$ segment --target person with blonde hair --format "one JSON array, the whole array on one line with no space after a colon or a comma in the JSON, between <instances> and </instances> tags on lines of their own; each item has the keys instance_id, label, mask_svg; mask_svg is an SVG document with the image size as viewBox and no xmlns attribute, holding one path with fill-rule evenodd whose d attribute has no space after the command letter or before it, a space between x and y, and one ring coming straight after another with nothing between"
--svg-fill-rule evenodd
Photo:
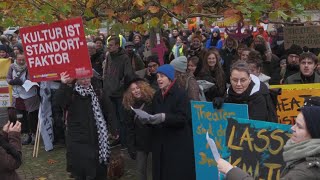
<instances>
[{"instance_id":1,"label":"person with blonde hair","mask_svg":"<svg viewBox=\"0 0 320 180\"><path fill-rule=\"evenodd\" d=\"M125 109L125 119L127 126L128 130L127 141L128 148L128 152L131 158L137 162L138 178L140 180L147 180L147 162L148 156L151 151L152 140L151 135L151 128L148 126L143 124L138 120L136 115L131 109L131 107L143 110L149 113L151 112L151 104L155 91L144 79L133 76L126 76L124 80L125 80L125 90L123 98L123 105Z\"/></svg>"}]
</instances>

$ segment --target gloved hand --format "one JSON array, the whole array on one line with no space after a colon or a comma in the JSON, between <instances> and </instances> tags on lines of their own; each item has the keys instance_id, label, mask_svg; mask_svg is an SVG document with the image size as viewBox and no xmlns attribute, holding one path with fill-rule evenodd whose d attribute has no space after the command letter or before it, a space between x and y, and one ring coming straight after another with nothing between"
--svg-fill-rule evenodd
<instances>
[{"instance_id":1,"label":"gloved hand","mask_svg":"<svg viewBox=\"0 0 320 180\"><path fill-rule=\"evenodd\" d=\"M149 119L148 123L153 124L159 124L165 121L165 113L157 113L159 114L152 115Z\"/></svg>"},{"instance_id":2,"label":"gloved hand","mask_svg":"<svg viewBox=\"0 0 320 180\"><path fill-rule=\"evenodd\" d=\"M128 153L131 159L136 160L136 155L137 155L136 151L128 151Z\"/></svg>"},{"instance_id":3,"label":"gloved hand","mask_svg":"<svg viewBox=\"0 0 320 180\"><path fill-rule=\"evenodd\" d=\"M143 118L137 115L137 119L143 124L144 124L148 123L149 119L147 118Z\"/></svg>"},{"instance_id":4,"label":"gloved hand","mask_svg":"<svg viewBox=\"0 0 320 180\"><path fill-rule=\"evenodd\" d=\"M224 98L220 97L215 97L212 102L214 108L218 109L222 109L221 108L224 102Z\"/></svg>"},{"instance_id":5,"label":"gloved hand","mask_svg":"<svg viewBox=\"0 0 320 180\"><path fill-rule=\"evenodd\" d=\"M8 83L11 85L23 85L23 81L19 78L16 78L12 80Z\"/></svg>"}]
</instances>

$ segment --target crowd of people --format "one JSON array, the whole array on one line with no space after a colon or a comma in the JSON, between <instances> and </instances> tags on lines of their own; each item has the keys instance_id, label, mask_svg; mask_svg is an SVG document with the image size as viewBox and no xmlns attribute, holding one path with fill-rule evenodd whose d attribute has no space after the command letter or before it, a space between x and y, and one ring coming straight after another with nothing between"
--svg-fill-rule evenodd
<instances>
[{"instance_id":1,"label":"crowd of people","mask_svg":"<svg viewBox=\"0 0 320 180\"><path fill-rule=\"evenodd\" d=\"M222 38L219 27L208 29L201 25L199 29L163 31L160 41L167 47L162 58L153 52L148 32L132 32L126 37L120 34L87 36L87 44L94 76L72 80L66 72L60 74L62 80L52 82L51 95L54 136L54 144L62 143L67 145L67 171L77 179L106 179L107 175L106 171L112 148L116 146L127 149L130 157L137 161L138 179L147 180L148 157L152 154L152 176L154 180L195 179L195 167L194 160L190 100L210 101L216 109L226 103L248 104L249 118L271 122L278 122L275 105L276 93L269 89L269 85L320 83L318 60L319 49L311 49L293 44L288 50L284 49L283 37L276 33L282 29L273 28L268 32L260 25L253 34L246 28L247 36L239 41L231 36ZM13 106L20 115L22 144L34 144L40 101L39 89L36 85L27 92L22 86L29 77L26 61L18 34L9 37L1 35L0 58L9 58L12 62L6 80L13 88ZM316 121L313 109L303 108L297 119L297 124L291 129L295 132L304 127L309 134L315 129L310 130L308 123ZM222 159L218 164L219 169L226 174L232 173L246 175L230 165ZM21 146L14 149L10 146L8 152L15 158L17 165L21 162ZM4 130L9 136L20 130L20 123L14 126L7 124ZM140 117L133 112L132 108L143 110L152 115L148 118ZM289 141L285 148L299 143L301 141ZM308 139L318 138L320 136L311 134ZM319 165L314 170L319 172ZM202 82L210 86L202 86ZM320 155L319 152L311 155ZM163 59L164 64L159 60ZM307 124L307 128L302 124Z\"/></svg>"}]
</instances>

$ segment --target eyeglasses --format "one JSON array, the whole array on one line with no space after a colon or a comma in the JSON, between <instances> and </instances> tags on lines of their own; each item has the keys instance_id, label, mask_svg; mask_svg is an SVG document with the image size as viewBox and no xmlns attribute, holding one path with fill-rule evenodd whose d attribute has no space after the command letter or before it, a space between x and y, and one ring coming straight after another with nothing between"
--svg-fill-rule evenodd
<instances>
[{"instance_id":1,"label":"eyeglasses","mask_svg":"<svg viewBox=\"0 0 320 180\"><path fill-rule=\"evenodd\" d=\"M245 83L250 79L244 78L239 79L233 78L231 79L231 83L236 84L238 84L240 81L240 84L244 84Z\"/></svg>"},{"instance_id":2,"label":"eyeglasses","mask_svg":"<svg viewBox=\"0 0 320 180\"><path fill-rule=\"evenodd\" d=\"M148 65L148 68L155 68L159 65L155 64L151 64L153 65Z\"/></svg>"}]
</instances>

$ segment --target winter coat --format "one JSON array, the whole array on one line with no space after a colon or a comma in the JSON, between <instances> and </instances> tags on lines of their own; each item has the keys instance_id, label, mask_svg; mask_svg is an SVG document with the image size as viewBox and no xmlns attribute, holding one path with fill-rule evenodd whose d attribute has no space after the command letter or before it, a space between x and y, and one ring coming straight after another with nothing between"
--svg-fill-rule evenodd
<instances>
[{"instance_id":1,"label":"winter coat","mask_svg":"<svg viewBox=\"0 0 320 180\"><path fill-rule=\"evenodd\" d=\"M146 152L150 152L151 150L152 140L152 136L151 138L152 131L151 127L148 126L143 124L136 118L135 113L131 110L127 110L125 114L128 133L127 137L127 141L128 151L130 152L141 151ZM151 103L147 103L140 101L136 102L133 106L133 108L140 109L143 103L144 104L143 108L141 109L148 113L151 113Z\"/></svg>"},{"instance_id":2,"label":"winter coat","mask_svg":"<svg viewBox=\"0 0 320 180\"><path fill-rule=\"evenodd\" d=\"M246 91L240 95L236 96L235 96L231 86L227 91L227 96L225 102L231 103L244 104L248 104L249 119L258 120L262 120L272 122L277 122L276 108L275 107L272 101L269 90L265 84L261 82L260 81L258 77L251 74L251 82L247 90L249 90L250 92L248 96L247 96L243 94L247 92ZM250 86L254 86L250 90Z\"/></svg>"},{"instance_id":3,"label":"winter coat","mask_svg":"<svg viewBox=\"0 0 320 180\"><path fill-rule=\"evenodd\" d=\"M210 71L205 72L201 71L197 77L197 80L205 80L209 82L214 83L214 85L212 87L205 91L205 96L207 101L211 101L216 97L223 97L225 95L226 87L227 86L219 87L218 86L216 82L217 82L213 74L213 72L208 72ZM221 84L226 84L225 81Z\"/></svg>"},{"instance_id":4,"label":"winter coat","mask_svg":"<svg viewBox=\"0 0 320 180\"><path fill-rule=\"evenodd\" d=\"M145 66L143 61L142 60L140 55L134 52L134 54L133 52L130 56L129 54L130 61L131 59L131 64L133 68L133 71L138 71L144 69Z\"/></svg>"},{"instance_id":5,"label":"winter coat","mask_svg":"<svg viewBox=\"0 0 320 180\"><path fill-rule=\"evenodd\" d=\"M285 80L285 84L305 84L308 82L306 82L302 79L301 74L299 71L298 73L296 73L290 76ZM314 72L314 82L312 83L320 83L320 76L318 75L319 74Z\"/></svg>"},{"instance_id":6,"label":"winter coat","mask_svg":"<svg viewBox=\"0 0 320 180\"><path fill-rule=\"evenodd\" d=\"M270 84L269 86L269 83L270 77L262 73L260 73L258 77L260 81L266 84L269 89Z\"/></svg>"},{"instance_id":7,"label":"winter coat","mask_svg":"<svg viewBox=\"0 0 320 180\"><path fill-rule=\"evenodd\" d=\"M175 73L176 79L176 83L177 83L179 88L184 89L186 90L188 98L191 100L200 101L199 94L200 96L200 91L199 86L194 76L189 74L190 73L183 73L176 71Z\"/></svg>"},{"instance_id":8,"label":"winter coat","mask_svg":"<svg viewBox=\"0 0 320 180\"><path fill-rule=\"evenodd\" d=\"M69 164L72 164L71 171L76 174L85 174L88 176L95 177L96 175L97 168L99 165L99 153L98 138L97 129L95 121L91 103L91 96L80 96L73 88L63 83L57 91L55 96L57 104L59 104L62 109L67 109L67 138L67 161L72 162Z\"/></svg>"},{"instance_id":9,"label":"winter coat","mask_svg":"<svg viewBox=\"0 0 320 180\"><path fill-rule=\"evenodd\" d=\"M153 99L152 106L153 113L165 113L165 121L158 125L154 125L152 130L153 144L152 148L153 174L153 180L195 180L195 170L193 144L191 122L190 105L186 94L184 90L178 88L177 84L174 84L163 97L161 90L157 91Z\"/></svg>"},{"instance_id":10,"label":"winter coat","mask_svg":"<svg viewBox=\"0 0 320 180\"><path fill-rule=\"evenodd\" d=\"M280 74L281 69L280 66L280 60L276 55L272 54L271 55L271 61L263 61L263 73L270 77L271 78L269 82L269 84L273 85L277 85L280 84L281 77Z\"/></svg>"},{"instance_id":11,"label":"winter coat","mask_svg":"<svg viewBox=\"0 0 320 180\"><path fill-rule=\"evenodd\" d=\"M124 49L120 48L119 47L119 51L114 53L109 53L109 54L106 58L104 67L103 76L104 80L103 81L103 91L105 95L113 97L121 97L123 94L123 81L125 76L127 75L129 76L133 74L133 69L129 58Z\"/></svg>"},{"instance_id":12,"label":"winter coat","mask_svg":"<svg viewBox=\"0 0 320 180\"><path fill-rule=\"evenodd\" d=\"M15 170L19 168L21 164L21 162L17 162L17 160L13 158L13 156L7 153L7 152L1 145L0 148L0 178L4 180L20 180L20 178L16 172ZM10 132L8 133L3 133L4 138L19 152L21 152L22 146L21 144L20 133L16 132Z\"/></svg>"},{"instance_id":13,"label":"winter coat","mask_svg":"<svg viewBox=\"0 0 320 180\"><path fill-rule=\"evenodd\" d=\"M215 48L220 50L221 48L222 50L223 44L223 40L221 39L218 40L216 44L217 45L214 45L211 43L212 39L212 34L210 37L206 42L206 48L209 49L214 47Z\"/></svg>"},{"instance_id":14,"label":"winter coat","mask_svg":"<svg viewBox=\"0 0 320 180\"><path fill-rule=\"evenodd\" d=\"M230 83L230 70L233 62L237 60L238 59L235 59L237 54L237 50L235 48L230 50L227 48L225 48L220 51L221 58L222 58L224 63L223 64L223 69L225 73L226 77L227 84L228 83Z\"/></svg>"},{"instance_id":15,"label":"winter coat","mask_svg":"<svg viewBox=\"0 0 320 180\"><path fill-rule=\"evenodd\" d=\"M285 167L282 172L280 178L280 180L320 180L320 152L317 156L307 157L298 161L295 163ZM254 178L239 168L235 167L230 170L226 175L226 180L253 180Z\"/></svg>"}]
</instances>

